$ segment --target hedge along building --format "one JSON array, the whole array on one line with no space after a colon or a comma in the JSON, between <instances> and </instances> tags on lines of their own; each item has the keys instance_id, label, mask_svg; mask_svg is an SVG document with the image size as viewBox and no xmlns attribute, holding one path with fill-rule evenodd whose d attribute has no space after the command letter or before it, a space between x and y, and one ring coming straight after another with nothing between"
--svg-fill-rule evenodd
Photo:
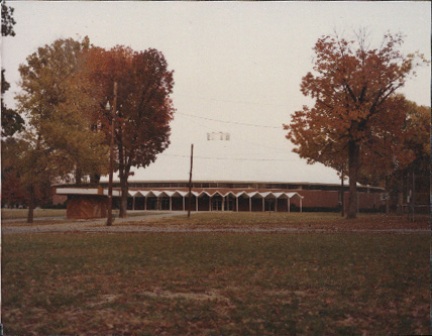
<instances>
[{"instance_id":1,"label":"hedge along building","mask_svg":"<svg viewBox=\"0 0 432 336\"><path fill-rule=\"evenodd\" d=\"M340 211L342 197L341 186L336 184L305 183L257 182L223 181L196 181L192 183L191 196L189 200L189 184L185 181L135 181L130 183L128 198L128 210L155 211L208 211L260 212L267 211L279 212L326 211ZM103 207L102 203L107 201L106 196L107 184L102 183L100 188L85 188L77 186L56 186L56 195L67 195L68 218L73 218L77 216L81 218L102 217L105 212L92 212L92 207ZM383 208L385 200L383 189L375 187L360 187L358 189L358 211L377 211ZM119 186L114 183L114 205L118 207L120 197ZM344 196L345 204L347 204L349 194L345 186ZM85 207L86 211L77 209Z\"/></svg>"}]
</instances>

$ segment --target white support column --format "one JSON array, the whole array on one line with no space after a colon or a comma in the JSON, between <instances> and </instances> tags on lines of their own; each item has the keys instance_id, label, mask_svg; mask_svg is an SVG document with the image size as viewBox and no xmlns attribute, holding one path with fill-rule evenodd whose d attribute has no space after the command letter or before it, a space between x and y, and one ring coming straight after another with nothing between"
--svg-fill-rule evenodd
<instances>
[{"instance_id":1,"label":"white support column","mask_svg":"<svg viewBox=\"0 0 432 336\"><path fill-rule=\"evenodd\" d=\"M236 196L236 212L238 212L239 211L238 206L239 205L238 196Z\"/></svg>"},{"instance_id":2,"label":"white support column","mask_svg":"<svg viewBox=\"0 0 432 336\"><path fill-rule=\"evenodd\" d=\"M185 211L185 196L183 196L183 211Z\"/></svg>"},{"instance_id":3,"label":"white support column","mask_svg":"<svg viewBox=\"0 0 432 336\"><path fill-rule=\"evenodd\" d=\"M212 211L212 205L211 207L212 203L212 199L213 198L209 197L209 211Z\"/></svg>"},{"instance_id":4,"label":"white support column","mask_svg":"<svg viewBox=\"0 0 432 336\"><path fill-rule=\"evenodd\" d=\"M253 211L252 210L252 197L249 197L249 212Z\"/></svg>"},{"instance_id":5,"label":"white support column","mask_svg":"<svg viewBox=\"0 0 432 336\"><path fill-rule=\"evenodd\" d=\"M222 198L221 211L224 212L225 210L225 198L223 195Z\"/></svg>"},{"instance_id":6,"label":"white support column","mask_svg":"<svg viewBox=\"0 0 432 336\"><path fill-rule=\"evenodd\" d=\"M196 203L195 201L196 205L195 211L197 211L197 213L199 209L198 206L199 208L198 197L196 197Z\"/></svg>"}]
</instances>

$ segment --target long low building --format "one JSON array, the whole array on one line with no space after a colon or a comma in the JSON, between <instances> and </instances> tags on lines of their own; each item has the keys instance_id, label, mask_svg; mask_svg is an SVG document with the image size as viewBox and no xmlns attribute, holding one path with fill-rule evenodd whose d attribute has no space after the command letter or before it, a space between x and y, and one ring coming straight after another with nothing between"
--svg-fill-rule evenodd
<instances>
[{"instance_id":1,"label":"long low building","mask_svg":"<svg viewBox=\"0 0 432 336\"><path fill-rule=\"evenodd\" d=\"M148 211L152 210L175 211L245 211L272 211L279 212L302 211L337 211L341 209L342 199L342 190L340 185L334 184L267 182L219 181L193 181L191 191L191 197L189 197L189 185L187 181L134 181L129 183L128 202L128 209ZM107 200L108 183L101 183L99 188L90 188L86 186L76 186L66 185L56 186L56 195L61 196L67 196L68 208L68 217L75 218L89 218L103 216L106 212L104 205ZM366 186L358 186L358 211L378 211L384 207L385 195L382 188ZM114 206L118 207L120 196L119 184L114 182L114 191L113 198ZM345 185L343 195L346 206L349 194ZM96 212L95 208L101 209Z\"/></svg>"},{"instance_id":2,"label":"long low building","mask_svg":"<svg viewBox=\"0 0 432 336\"><path fill-rule=\"evenodd\" d=\"M147 190L129 191L129 197L128 208L134 210L162 210L179 211L183 210L200 211L291 211L291 203L302 210L302 196L295 192L283 192L234 190L219 189L215 190L192 190L189 198L189 191L183 190L155 190Z\"/></svg>"}]
</instances>

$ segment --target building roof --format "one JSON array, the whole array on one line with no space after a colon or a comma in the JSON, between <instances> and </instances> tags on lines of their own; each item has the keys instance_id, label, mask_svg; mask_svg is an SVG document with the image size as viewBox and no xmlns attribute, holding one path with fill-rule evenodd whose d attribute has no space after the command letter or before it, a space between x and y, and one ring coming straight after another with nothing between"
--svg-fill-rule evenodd
<instances>
[{"instance_id":1,"label":"building roof","mask_svg":"<svg viewBox=\"0 0 432 336\"><path fill-rule=\"evenodd\" d=\"M248 190L238 190L234 192L228 189L220 189L208 191L208 190L203 189L201 190L192 190L192 195L196 197L205 197L203 196L213 197L217 196L226 197L230 195L234 197L261 198L283 198L285 199L295 197L304 198L298 192L283 192L259 191L257 190L252 192ZM129 197L185 197L189 195L189 191L185 190L148 189L144 190L131 190L127 193ZM56 193L60 195L95 195L108 196L108 190L100 188L56 188ZM121 195L120 190L113 190L113 196L118 197Z\"/></svg>"},{"instance_id":2,"label":"building roof","mask_svg":"<svg viewBox=\"0 0 432 336\"><path fill-rule=\"evenodd\" d=\"M219 195L224 197L231 194L233 197L289 198L293 195L304 190L322 190L340 191L341 184L318 183L274 182L252 181L232 181L202 180L202 181L192 181L192 194L198 197ZM189 182L184 180L164 180L162 181L134 181L129 183L128 193L129 197L184 197L189 194ZM108 184L103 182L98 188L94 187L63 185L56 185L56 193L62 195L108 195L107 188ZM358 191L379 192L383 192L384 188L369 186L358 186ZM119 183L115 181L114 185L113 196L120 197ZM348 190L348 186L344 185L345 190Z\"/></svg>"},{"instance_id":3,"label":"building roof","mask_svg":"<svg viewBox=\"0 0 432 336\"><path fill-rule=\"evenodd\" d=\"M61 195L91 195L98 196L96 195L104 196L108 196L108 191L107 189L99 188L83 188L77 187L65 188L57 187L56 190L56 194ZM120 196L120 191L118 190L113 190L112 192L113 196Z\"/></svg>"}]
</instances>

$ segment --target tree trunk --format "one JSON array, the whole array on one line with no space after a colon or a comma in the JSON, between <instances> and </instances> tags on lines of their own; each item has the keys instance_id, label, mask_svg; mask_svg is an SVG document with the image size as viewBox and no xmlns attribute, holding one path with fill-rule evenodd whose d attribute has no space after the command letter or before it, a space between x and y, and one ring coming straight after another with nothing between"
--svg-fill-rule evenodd
<instances>
[{"instance_id":1,"label":"tree trunk","mask_svg":"<svg viewBox=\"0 0 432 336\"><path fill-rule=\"evenodd\" d=\"M348 144L348 152L349 188L349 200L347 218L349 219L357 217L358 204L357 199L358 195L357 194L357 186L358 174L360 163L360 145L355 141L351 140Z\"/></svg>"},{"instance_id":2,"label":"tree trunk","mask_svg":"<svg viewBox=\"0 0 432 336\"><path fill-rule=\"evenodd\" d=\"M388 215L390 212L390 197L391 199L390 186L389 178L390 177L386 176L385 181L385 189L386 193L385 206L385 213Z\"/></svg>"},{"instance_id":3,"label":"tree trunk","mask_svg":"<svg viewBox=\"0 0 432 336\"><path fill-rule=\"evenodd\" d=\"M345 209L344 192L344 172L342 168L341 170L341 189L340 194L341 200L340 205L341 203L341 217L345 217Z\"/></svg>"},{"instance_id":4,"label":"tree trunk","mask_svg":"<svg viewBox=\"0 0 432 336\"><path fill-rule=\"evenodd\" d=\"M96 174L91 174L90 177L90 183L94 185L98 185L100 181L100 176L101 178L100 174L98 174L94 173Z\"/></svg>"},{"instance_id":5,"label":"tree trunk","mask_svg":"<svg viewBox=\"0 0 432 336\"><path fill-rule=\"evenodd\" d=\"M125 162L125 158L122 144L121 139L118 143L119 163L119 174L121 194L120 202L120 206L119 217L122 218L127 218L127 209L128 187L128 180L130 168ZM120 140L121 138L121 132L120 134Z\"/></svg>"},{"instance_id":6,"label":"tree trunk","mask_svg":"<svg viewBox=\"0 0 432 336\"><path fill-rule=\"evenodd\" d=\"M82 177L83 179L82 170L81 168L77 166L75 172L75 184L79 185L80 184L82 183Z\"/></svg>"},{"instance_id":7,"label":"tree trunk","mask_svg":"<svg viewBox=\"0 0 432 336\"><path fill-rule=\"evenodd\" d=\"M128 185L127 176L123 176L123 179L122 177L120 182L121 188L121 197L120 208L119 217L122 218L126 218L127 216L127 209L128 189Z\"/></svg>"},{"instance_id":8,"label":"tree trunk","mask_svg":"<svg viewBox=\"0 0 432 336\"><path fill-rule=\"evenodd\" d=\"M412 172L412 191L410 201L410 209L411 209L410 213L411 213L410 219L413 223L415 220L415 169L413 165Z\"/></svg>"},{"instance_id":9,"label":"tree trunk","mask_svg":"<svg viewBox=\"0 0 432 336\"><path fill-rule=\"evenodd\" d=\"M29 203L27 219L27 223L33 223L34 218L35 200L35 192L34 187L35 186L31 185L29 187Z\"/></svg>"}]
</instances>

